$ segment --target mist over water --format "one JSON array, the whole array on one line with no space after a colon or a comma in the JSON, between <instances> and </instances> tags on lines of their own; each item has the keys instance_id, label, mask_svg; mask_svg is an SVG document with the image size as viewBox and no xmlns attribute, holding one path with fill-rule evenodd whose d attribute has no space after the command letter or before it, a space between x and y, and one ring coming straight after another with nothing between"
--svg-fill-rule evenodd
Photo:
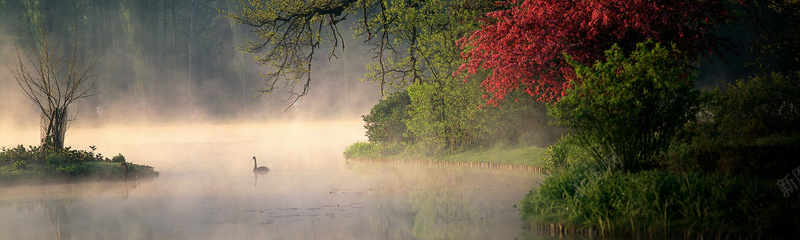
<instances>
[{"instance_id":1,"label":"mist over water","mask_svg":"<svg viewBox=\"0 0 800 240\"><path fill-rule=\"evenodd\" d=\"M209 124L189 124L137 125L70 129L67 143L73 146L95 145L105 155L124 154L128 161L152 166L162 174L153 180L143 181L37 186L0 187L0 232L11 239L59 238L64 239L327 239L491 238L508 239L524 235L518 210L513 206L544 177L531 173L412 165L345 162L341 153L346 146L357 140L364 140L361 122L356 120L336 121ZM264 175L253 175L251 156L257 156L259 166L267 166L272 170Z\"/></svg>"}]
</instances>

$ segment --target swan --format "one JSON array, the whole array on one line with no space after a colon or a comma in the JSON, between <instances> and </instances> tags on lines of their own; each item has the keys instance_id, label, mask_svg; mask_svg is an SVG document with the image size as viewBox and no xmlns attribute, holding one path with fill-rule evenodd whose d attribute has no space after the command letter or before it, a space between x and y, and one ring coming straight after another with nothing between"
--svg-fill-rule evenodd
<instances>
[{"instance_id":1,"label":"swan","mask_svg":"<svg viewBox=\"0 0 800 240\"><path fill-rule=\"evenodd\" d=\"M270 171L269 168L268 168L264 166L257 167L257 161L255 156L253 156L254 163L254 167L253 172L256 173L262 174L266 173Z\"/></svg>"}]
</instances>

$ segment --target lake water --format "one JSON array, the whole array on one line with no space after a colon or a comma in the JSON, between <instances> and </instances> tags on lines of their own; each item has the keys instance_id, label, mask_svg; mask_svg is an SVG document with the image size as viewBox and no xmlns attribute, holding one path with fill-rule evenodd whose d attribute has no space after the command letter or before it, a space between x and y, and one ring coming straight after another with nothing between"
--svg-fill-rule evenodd
<instances>
[{"instance_id":1,"label":"lake water","mask_svg":"<svg viewBox=\"0 0 800 240\"><path fill-rule=\"evenodd\" d=\"M218 124L108 126L97 128L71 128L65 143L79 149L87 149L94 144L103 155L111 156L121 153L131 162L153 166L161 175L155 179L124 182L12 187L0 188L0 236L5 239L513 239L541 238L523 229L516 204L543 179L543 175L526 172L401 164L346 162L341 154L350 143L365 139L361 121ZM18 143L35 144L39 133L34 129L16 131L6 135L0 145L10 147ZM272 170L264 175L253 175L253 156Z\"/></svg>"}]
</instances>

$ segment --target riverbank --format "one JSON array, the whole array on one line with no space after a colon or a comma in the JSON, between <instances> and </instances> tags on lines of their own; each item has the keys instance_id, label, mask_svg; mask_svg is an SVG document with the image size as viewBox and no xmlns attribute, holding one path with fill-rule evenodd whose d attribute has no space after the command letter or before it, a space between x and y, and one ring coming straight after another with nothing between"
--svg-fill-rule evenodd
<instances>
[{"instance_id":1,"label":"riverbank","mask_svg":"<svg viewBox=\"0 0 800 240\"><path fill-rule=\"evenodd\" d=\"M0 186L5 186L25 184L45 184L90 181L120 181L130 179L137 179L158 177L158 173L150 166L135 164L126 162L124 157L120 154L112 158L107 158L93 151L73 150L69 148L58 150L45 150L32 146L27 149L21 145L15 148L3 148L0 152Z\"/></svg>"},{"instance_id":2,"label":"riverbank","mask_svg":"<svg viewBox=\"0 0 800 240\"><path fill-rule=\"evenodd\" d=\"M409 153L405 151L396 152L395 154L383 154L380 148L372 147L377 145L361 142L350 146L344 153L346 161L371 162L411 162L417 164L469 167L487 169L495 169L525 171L543 173L543 159L548 149L533 146L521 147L499 147L482 150L474 150L444 155L425 156L425 155Z\"/></svg>"}]
</instances>

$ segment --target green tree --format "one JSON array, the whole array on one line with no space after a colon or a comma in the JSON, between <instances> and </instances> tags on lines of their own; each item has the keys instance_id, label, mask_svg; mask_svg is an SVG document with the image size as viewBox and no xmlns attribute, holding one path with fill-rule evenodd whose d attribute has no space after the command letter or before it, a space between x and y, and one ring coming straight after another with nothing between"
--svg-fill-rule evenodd
<instances>
[{"instance_id":1,"label":"green tree","mask_svg":"<svg viewBox=\"0 0 800 240\"><path fill-rule=\"evenodd\" d=\"M694 74L685 63L659 44L649 42L637 44L637 49L627 57L617 45L606 51L606 62L598 62L592 66L581 66L567 58L576 71L576 80L569 82L574 85L561 100L553 105L549 113L558 119L559 124L575 129L578 136L588 143L598 160L618 157L620 164L611 165L626 171L637 171L655 166L654 155L667 150L674 139L679 127L695 117L699 107L700 91L693 89L695 83Z\"/></svg>"},{"instance_id":2,"label":"green tree","mask_svg":"<svg viewBox=\"0 0 800 240\"><path fill-rule=\"evenodd\" d=\"M369 114L362 117L365 123L365 127L367 130L367 136L370 142L386 144L389 143L406 143L412 139L406 126L405 121L410 118L409 113L409 109L411 101L406 90L389 94L386 98L381 100L371 109Z\"/></svg>"},{"instance_id":3,"label":"green tree","mask_svg":"<svg viewBox=\"0 0 800 240\"><path fill-rule=\"evenodd\" d=\"M480 136L484 136L487 118L486 111L478 107L485 101L480 97L480 86L472 82L463 82L457 79L452 78L448 81L436 81L413 85L408 88L411 104L409 112L410 118L405 122L409 130L415 137L418 150L426 154L432 154L446 152L460 151L471 145L479 143Z\"/></svg>"}]
</instances>

